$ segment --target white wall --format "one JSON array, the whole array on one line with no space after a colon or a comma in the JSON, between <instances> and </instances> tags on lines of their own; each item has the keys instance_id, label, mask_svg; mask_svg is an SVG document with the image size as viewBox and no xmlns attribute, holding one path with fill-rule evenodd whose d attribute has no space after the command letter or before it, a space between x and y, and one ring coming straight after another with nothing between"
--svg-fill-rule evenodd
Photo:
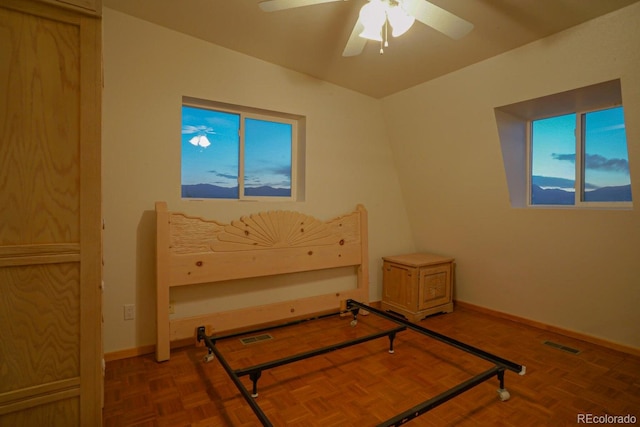
<instances>
[{"instance_id":1,"label":"white wall","mask_svg":"<svg viewBox=\"0 0 640 427\"><path fill-rule=\"evenodd\" d=\"M382 103L417 250L432 250L455 257L457 262L455 298L463 301L640 349L640 146L640 2L619 11L384 99ZM535 210L511 208L494 114L496 107L617 78L621 78L634 201L634 210Z\"/></svg>"},{"instance_id":2,"label":"white wall","mask_svg":"<svg viewBox=\"0 0 640 427\"><path fill-rule=\"evenodd\" d=\"M455 298L464 301L640 349L640 210L640 48L640 3L558 34L379 101L110 10L104 9L103 189L105 281L104 312L106 353L155 343L154 201L166 200L170 208L225 221L253 212L268 209L294 209L325 219L350 211L360 202L369 210L371 300L381 299L380 256L421 249L454 256L457 262ZM616 78L621 78L635 208L628 211L511 209L493 108ZM180 104L182 95L307 115L307 189L305 202L262 204L231 202L183 202L179 195L179 154ZM200 296L210 305L208 291L197 287L177 313L186 315ZM137 320L123 321L123 304L137 304Z\"/></svg>"},{"instance_id":3,"label":"white wall","mask_svg":"<svg viewBox=\"0 0 640 427\"><path fill-rule=\"evenodd\" d=\"M155 219L153 211L155 201L167 201L169 208L226 222L251 212L282 209L298 210L324 220L352 211L358 203L363 203L369 212L370 300L379 300L381 293L381 256L412 251L414 247L384 125L379 101L143 21L106 8L104 14L103 181L105 286L104 303L104 344L106 353L155 343ZM181 99L183 95L307 116L306 197L303 203L259 203L228 201L189 202L180 200L180 151ZM200 287L187 295L185 304L177 303L177 315L189 315L193 305L212 306L209 291ZM135 321L123 321L123 304L136 304L137 312ZM241 305L255 305L260 295L244 294Z\"/></svg>"}]
</instances>

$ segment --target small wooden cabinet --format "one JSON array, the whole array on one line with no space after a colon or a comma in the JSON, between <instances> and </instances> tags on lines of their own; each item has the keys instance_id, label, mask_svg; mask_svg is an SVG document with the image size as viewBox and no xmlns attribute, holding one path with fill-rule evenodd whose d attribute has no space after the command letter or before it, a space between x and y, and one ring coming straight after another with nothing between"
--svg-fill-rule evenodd
<instances>
[{"instance_id":1,"label":"small wooden cabinet","mask_svg":"<svg viewBox=\"0 0 640 427\"><path fill-rule=\"evenodd\" d=\"M383 257L383 292L381 306L383 310L401 314L409 320L416 322L429 315L441 312L453 312L452 294L453 258L424 253L415 253L403 255Z\"/></svg>"}]
</instances>

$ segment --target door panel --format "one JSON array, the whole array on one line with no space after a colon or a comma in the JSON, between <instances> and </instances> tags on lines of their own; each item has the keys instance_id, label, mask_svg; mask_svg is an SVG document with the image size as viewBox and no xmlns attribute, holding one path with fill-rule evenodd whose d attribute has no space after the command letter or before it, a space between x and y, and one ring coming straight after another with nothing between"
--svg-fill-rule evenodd
<instances>
[{"instance_id":1,"label":"door panel","mask_svg":"<svg viewBox=\"0 0 640 427\"><path fill-rule=\"evenodd\" d=\"M403 266L390 263L385 263L383 273L383 288L385 301L396 304L411 311L416 309L413 299L412 294L414 286L414 278L412 274L413 270Z\"/></svg>"},{"instance_id":2,"label":"door panel","mask_svg":"<svg viewBox=\"0 0 640 427\"><path fill-rule=\"evenodd\" d=\"M80 308L79 303L79 272L77 263L54 264L22 266L0 268L0 281L3 285L0 303L0 322L3 326L0 330L2 345L0 349L0 358L7 369L2 375L3 380L0 384L0 393L40 385L45 377L49 383L78 377L80 372L79 363Z\"/></svg>"},{"instance_id":3,"label":"door panel","mask_svg":"<svg viewBox=\"0 0 640 427\"><path fill-rule=\"evenodd\" d=\"M434 267L426 267L421 270L420 275L420 284L419 309L422 310L441 305L451 302L450 287L451 273L449 264Z\"/></svg>"},{"instance_id":4,"label":"door panel","mask_svg":"<svg viewBox=\"0 0 640 427\"><path fill-rule=\"evenodd\" d=\"M38 243L79 242L79 236L79 96L80 74L78 54L79 36L78 26L5 9L0 9L0 72L3 96L0 100L0 117L3 117L0 156L1 183L0 200L0 245L22 245Z\"/></svg>"}]
</instances>

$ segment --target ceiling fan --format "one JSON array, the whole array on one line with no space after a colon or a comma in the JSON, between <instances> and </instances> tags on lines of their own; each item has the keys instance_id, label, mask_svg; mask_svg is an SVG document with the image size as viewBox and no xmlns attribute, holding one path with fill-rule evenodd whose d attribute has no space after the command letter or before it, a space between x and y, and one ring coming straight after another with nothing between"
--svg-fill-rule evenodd
<instances>
[{"instance_id":1,"label":"ceiling fan","mask_svg":"<svg viewBox=\"0 0 640 427\"><path fill-rule=\"evenodd\" d=\"M473 29L473 24L425 0L368 0L361 10L357 21L348 40L342 55L346 57L359 55L363 50L367 40L375 40L381 43L380 53L384 53L382 45L387 46L387 31L389 24L392 28L392 36L398 37L408 30L416 20L431 27L455 40L460 39ZM259 3L259 7L266 12L272 12L300 7L347 0L266 0Z\"/></svg>"}]
</instances>

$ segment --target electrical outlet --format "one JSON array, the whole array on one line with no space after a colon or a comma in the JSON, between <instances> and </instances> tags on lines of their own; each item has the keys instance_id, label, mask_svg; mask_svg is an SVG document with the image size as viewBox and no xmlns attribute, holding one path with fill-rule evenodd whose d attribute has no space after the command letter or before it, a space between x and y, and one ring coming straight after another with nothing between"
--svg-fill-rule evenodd
<instances>
[{"instance_id":1,"label":"electrical outlet","mask_svg":"<svg viewBox=\"0 0 640 427\"><path fill-rule=\"evenodd\" d=\"M124 307L124 320L131 320L135 319L135 305L133 304L125 304Z\"/></svg>"},{"instance_id":2,"label":"electrical outlet","mask_svg":"<svg viewBox=\"0 0 640 427\"><path fill-rule=\"evenodd\" d=\"M169 314L175 314L175 309L174 302L170 302L169 305Z\"/></svg>"}]
</instances>

